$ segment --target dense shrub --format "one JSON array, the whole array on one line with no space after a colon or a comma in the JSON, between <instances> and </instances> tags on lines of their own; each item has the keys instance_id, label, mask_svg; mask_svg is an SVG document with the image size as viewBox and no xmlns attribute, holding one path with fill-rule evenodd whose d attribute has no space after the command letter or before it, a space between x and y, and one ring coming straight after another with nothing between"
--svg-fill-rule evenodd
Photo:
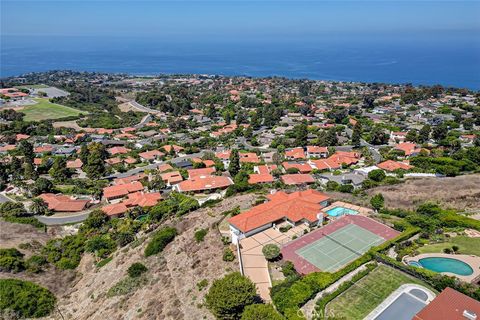
<instances>
[{"instance_id":1,"label":"dense shrub","mask_svg":"<svg viewBox=\"0 0 480 320\"><path fill-rule=\"evenodd\" d=\"M197 231L196 231L194 235L196 242L202 242L207 234L208 233L208 229L201 229Z\"/></svg>"},{"instance_id":2,"label":"dense shrub","mask_svg":"<svg viewBox=\"0 0 480 320\"><path fill-rule=\"evenodd\" d=\"M22 271L25 269L25 264L23 259L24 255L19 251L15 248L9 248L7 249L0 249L0 271L7 272L14 272L14 273Z\"/></svg>"},{"instance_id":3,"label":"dense shrub","mask_svg":"<svg viewBox=\"0 0 480 320\"><path fill-rule=\"evenodd\" d=\"M58 267L62 269L75 269L78 265L81 259L81 255L83 254L85 245L85 237L80 234L75 235L71 235L61 239L53 239L47 242L46 246L42 249L42 253L46 256L48 262L54 263Z\"/></svg>"},{"instance_id":4,"label":"dense shrub","mask_svg":"<svg viewBox=\"0 0 480 320\"><path fill-rule=\"evenodd\" d=\"M32 318L43 317L49 315L55 306L56 300L55 296L50 291L31 282L14 279L2 279L0 282L0 311L5 312L11 311L19 315L20 318Z\"/></svg>"},{"instance_id":5,"label":"dense shrub","mask_svg":"<svg viewBox=\"0 0 480 320\"><path fill-rule=\"evenodd\" d=\"M227 248L224 249L223 254L223 258L222 256L223 261L230 262L234 260L235 258L235 256L231 249L227 247Z\"/></svg>"},{"instance_id":6,"label":"dense shrub","mask_svg":"<svg viewBox=\"0 0 480 320\"><path fill-rule=\"evenodd\" d=\"M368 178L374 181L379 182L380 182L385 179L386 175L384 171L380 169L376 169L378 170L373 170L368 173Z\"/></svg>"},{"instance_id":7,"label":"dense shrub","mask_svg":"<svg viewBox=\"0 0 480 320\"><path fill-rule=\"evenodd\" d=\"M95 253L98 257L105 258L110 254L116 249L116 242L111 239L109 235L98 235L93 237L86 241L85 246L85 252Z\"/></svg>"},{"instance_id":8,"label":"dense shrub","mask_svg":"<svg viewBox=\"0 0 480 320\"><path fill-rule=\"evenodd\" d=\"M128 269L127 271L129 276L134 278L137 277L138 277L147 271L148 271L147 267L141 263L136 262L138 263L133 263Z\"/></svg>"},{"instance_id":9,"label":"dense shrub","mask_svg":"<svg viewBox=\"0 0 480 320\"><path fill-rule=\"evenodd\" d=\"M166 227L156 232L147 246L144 253L146 257L156 254L162 251L169 243L173 241L177 233L176 229L172 227Z\"/></svg>"},{"instance_id":10,"label":"dense shrub","mask_svg":"<svg viewBox=\"0 0 480 320\"><path fill-rule=\"evenodd\" d=\"M255 304L246 306L242 314L241 320L280 320L284 319L274 308L271 304Z\"/></svg>"},{"instance_id":11,"label":"dense shrub","mask_svg":"<svg viewBox=\"0 0 480 320\"><path fill-rule=\"evenodd\" d=\"M254 303L258 300L255 284L249 279L243 276L240 273L236 272L227 275L220 279L215 280L210 288L208 293L205 297L206 307L219 319L239 319L245 307Z\"/></svg>"},{"instance_id":12,"label":"dense shrub","mask_svg":"<svg viewBox=\"0 0 480 320\"><path fill-rule=\"evenodd\" d=\"M262 248L262 252L264 256L267 260L274 260L278 258L280 254L280 249L277 245L273 244L267 244Z\"/></svg>"}]
</instances>

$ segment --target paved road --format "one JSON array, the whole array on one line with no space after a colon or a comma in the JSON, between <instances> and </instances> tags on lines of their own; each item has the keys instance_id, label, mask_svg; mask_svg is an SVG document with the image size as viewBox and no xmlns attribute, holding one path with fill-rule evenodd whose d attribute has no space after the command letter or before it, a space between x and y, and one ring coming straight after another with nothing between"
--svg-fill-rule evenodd
<instances>
[{"instance_id":1,"label":"paved road","mask_svg":"<svg viewBox=\"0 0 480 320\"><path fill-rule=\"evenodd\" d=\"M61 225L74 223L78 223L83 221L87 218L90 213L90 211L86 212L82 212L84 213L74 215L61 217L49 216L35 216L39 221L49 226L56 225Z\"/></svg>"},{"instance_id":2,"label":"paved road","mask_svg":"<svg viewBox=\"0 0 480 320\"><path fill-rule=\"evenodd\" d=\"M144 112L156 114L160 112L159 110L152 109L144 106L133 100L128 102L132 107L142 112Z\"/></svg>"},{"instance_id":3,"label":"paved road","mask_svg":"<svg viewBox=\"0 0 480 320\"><path fill-rule=\"evenodd\" d=\"M152 120L152 116L149 114L147 114L147 115L143 117L141 121L136 125L135 124L135 128L143 128L146 124Z\"/></svg>"},{"instance_id":4,"label":"paved road","mask_svg":"<svg viewBox=\"0 0 480 320\"><path fill-rule=\"evenodd\" d=\"M375 162L376 163L378 163L382 161L383 160L381 155L377 149L378 148L383 147L383 145L378 146L374 146L363 139L360 140L360 145L363 146L367 147L369 151L370 151ZM345 130L348 136L351 138L353 131L353 130L349 128L345 128Z\"/></svg>"}]
</instances>

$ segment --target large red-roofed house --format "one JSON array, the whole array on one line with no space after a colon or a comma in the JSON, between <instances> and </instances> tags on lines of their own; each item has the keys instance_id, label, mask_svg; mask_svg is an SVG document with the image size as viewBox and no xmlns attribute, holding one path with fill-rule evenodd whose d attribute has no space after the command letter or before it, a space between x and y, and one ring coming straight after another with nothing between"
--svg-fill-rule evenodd
<instances>
[{"instance_id":1,"label":"large red-roofed house","mask_svg":"<svg viewBox=\"0 0 480 320\"><path fill-rule=\"evenodd\" d=\"M240 239L245 238L272 227L274 224L286 221L293 225L304 223L311 225L323 220L323 214L320 210L328 205L329 197L323 193L310 189L311 190L299 191L288 194L282 191L266 196L270 201L254 207L248 211L244 212L233 217L228 220L232 237L232 242L237 244Z\"/></svg>"}]
</instances>

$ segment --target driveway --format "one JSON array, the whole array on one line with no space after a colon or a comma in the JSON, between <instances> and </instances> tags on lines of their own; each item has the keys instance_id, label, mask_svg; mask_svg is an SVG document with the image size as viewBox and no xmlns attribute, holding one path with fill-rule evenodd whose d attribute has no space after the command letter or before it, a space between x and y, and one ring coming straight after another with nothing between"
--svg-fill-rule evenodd
<instances>
[{"instance_id":1,"label":"driveway","mask_svg":"<svg viewBox=\"0 0 480 320\"><path fill-rule=\"evenodd\" d=\"M88 212L83 212L79 214L75 214L64 216L35 216L36 219L45 224L48 226L57 225L62 225L82 222L83 221L87 218L90 213L90 211L86 211Z\"/></svg>"},{"instance_id":2,"label":"driveway","mask_svg":"<svg viewBox=\"0 0 480 320\"><path fill-rule=\"evenodd\" d=\"M262 252L263 247L267 244L275 244L280 247L291 240L294 235L298 236L303 234L303 230L308 228L307 226L301 225L290 229L288 232L283 233L275 229L271 228L244 239L240 240L240 251L243 263L243 271L244 275L250 278L256 285L258 293L263 300L267 302L271 301L269 292L271 287L271 282L268 268L268 264Z\"/></svg>"}]
</instances>

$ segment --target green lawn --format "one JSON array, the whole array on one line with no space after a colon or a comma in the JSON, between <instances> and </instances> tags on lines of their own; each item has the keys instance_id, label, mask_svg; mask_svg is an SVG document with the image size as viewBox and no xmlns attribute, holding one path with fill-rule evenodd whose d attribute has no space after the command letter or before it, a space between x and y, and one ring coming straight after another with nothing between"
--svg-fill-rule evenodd
<instances>
[{"instance_id":1,"label":"green lawn","mask_svg":"<svg viewBox=\"0 0 480 320\"><path fill-rule=\"evenodd\" d=\"M330 302L326 307L326 314L337 318L354 319L362 319L366 316L394 291L402 285L408 283L420 284L429 288L426 284L421 281L394 269L380 264L376 269L372 271L342 294Z\"/></svg>"},{"instance_id":2,"label":"green lawn","mask_svg":"<svg viewBox=\"0 0 480 320\"><path fill-rule=\"evenodd\" d=\"M469 254L473 255L480 256L480 238L472 238L464 236L458 236L456 237L448 238L447 242L438 243L432 244L428 244L418 249L419 253L443 253L443 248L450 248L454 245L459 247L458 253L463 254Z\"/></svg>"},{"instance_id":3,"label":"green lawn","mask_svg":"<svg viewBox=\"0 0 480 320\"><path fill-rule=\"evenodd\" d=\"M37 104L27 106L20 111L25 114L24 121L38 121L50 119L57 119L66 117L75 116L82 114L86 114L86 112L80 110L49 102L48 99L41 98L32 99L38 102Z\"/></svg>"}]
</instances>

